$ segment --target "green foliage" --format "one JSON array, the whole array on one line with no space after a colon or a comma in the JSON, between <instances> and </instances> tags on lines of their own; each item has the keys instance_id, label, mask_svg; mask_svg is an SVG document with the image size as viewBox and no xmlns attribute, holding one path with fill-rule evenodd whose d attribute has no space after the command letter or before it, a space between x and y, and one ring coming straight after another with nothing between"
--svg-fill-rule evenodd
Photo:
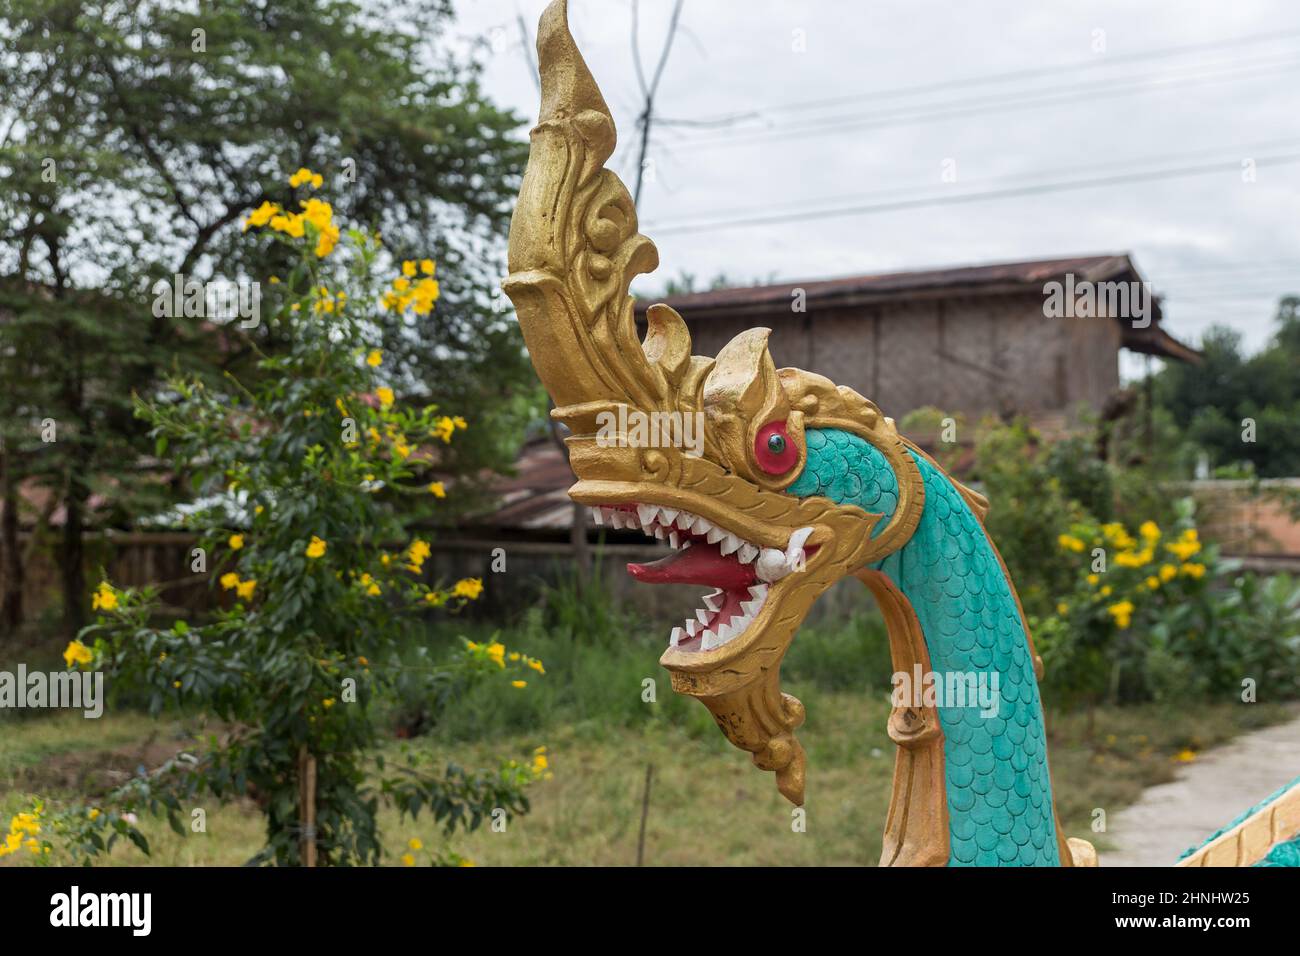
<instances>
[{"instance_id":1,"label":"green foliage","mask_svg":"<svg viewBox=\"0 0 1300 956\"><path fill-rule=\"evenodd\" d=\"M1149 700L1165 702L1214 696L1236 698L1249 686L1272 701L1300 696L1300 589L1285 575L1263 581L1251 575L1234 576L1239 564L1221 558L1215 545L1202 545L1194 523L1191 499L1179 501L1177 523L1162 530L1154 521L1144 522L1135 532L1118 522L1074 524L1058 538L1061 553L1069 557L1074 570L1073 586L1061 595L1054 613L1029 620L1045 665L1044 690L1059 702L1119 703Z\"/></svg>"},{"instance_id":2,"label":"green foliage","mask_svg":"<svg viewBox=\"0 0 1300 956\"><path fill-rule=\"evenodd\" d=\"M322 157L341 214L376 225L399 258L431 253L445 266L439 321L415 321L392 312L377 319L379 340L390 357L394 388L417 401L475 410L476 429L444 455L445 470L468 478L447 516L475 504L477 475L511 465L524 424L543 407L516 328L496 291L503 239L526 155L518 117L492 104L479 89L479 52L457 55L445 38L453 14L448 0L418 0L377 7L348 0L227 0L92 4L38 0L0 0L0 129L0 224L0 373L9 384L0 400L0 432L8 452L1 464L11 487L34 478L68 514L62 557L68 620L76 629L83 617L82 525L126 525L176 490L143 467L145 429L132 416L130 394L151 388L169 372L215 375L227 367L247 376L249 364L288 345L273 326L244 331L151 310L152 290L159 279L247 281L289 271L297 257L285 248L257 249L240 241L239 222L253 209L284 194L283 181L310 157ZM58 443L41 441L41 423L57 421Z\"/></svg>"},{"instance_id":3,"label":"green foliage","mask_svg":"<svg viewBox=\"0 0 1300 956\"><path fill-rule=\"evenodd\" d=\"M1282 477L1300 474L1300 430L1295 427L1300 411L1300 297L1288 296L1279 302L1275 335L1264 349L1250 357L1242 354L1240 334L1226 327L1213 327L1200 343L1205 358L1201 365L1170 363L1159 374L1156 385L1159 402L1170 411L1176 424L1186 431L1187 437L1207 452L1214 467L1247 462L1260 477ZM1254 421L1254 436L1250 441L1243 438L1246 418Z\"/></svg>"},{"instance_id":4,"label":"green foliage","mask_svg":"<svg viewBox=\"0 0 1300 956\"><path fill-rule=\"evenodd\" d=\"M976 447L976 467L982 490L992 503L985 524L1015 582L1026 614L1043 614L1055 604L1057 595L1067 592L1073 580L1073 568L1061 558L1057 537L1063 529L1087 519L1087 510L1066 492L1067 487L1094 500L1104 495L1105 483L1086 491L1104 472L1084 463L1084 456L1067 452L1058 454L1045 449L1038 435L1023 421L1011 425L985 428Z\"/></svg>"},{"instance_id":5,"label":"green foliage","mask_svg":"<svg viewBox=\"0 0 1300 956\"><path fill-rule=\"evenodd\" d=\"M657 664L665 645L664 623L621 604L602 583L599 573L585 584L574 574L558 574L553 582L540 586L536 605L508 623L491 626L449 620L435 624L430 634L413 635L407 659L420 648L455 646L467 633L483 644L501 640L507 647L524 646L546 662L546 670L561 678L528 685L527 691L503 696L487 686L472 690L438 721L422 721L417 725L448 740L471 741L533 732L539 727L571 725L588 738L601 739L625 729L672 725L709 740L716 731L705 707L670 690L667 674ZM889 646L882 619L870 608L843 618L801 628L781 665L786 682L792 687L811 686L823 691L852 690L889 694L891 669ZM646 680L653 681L654 701L645 700ZM399 710L399 723L409 723L410 708Z\"/></svg>"},{"instance_id":6,"label":"green foliage","mask_svg":"<svg viewBox=\"0 0 1300 956\"><path fill-rule=\"evenodd\" d=\"M396 310L431 311L438 292L432 264L407 262L381 297L378 275L387 258L375 236L351 229L335 255L332 209L312 198L301 215L264 210L252 222L269 225L274 243L298 256L270 300L284 349L262 356L248 384L230 375L222 387L180 378L138 408L158 446L205 496L187 513L187 524L200 530L213 575L232 599L210 619L157 628L155 594L100 584L94 599L100 620L84 630L67 654L108 671L114 687L146 696L151 714L172 707L211 714L232 728L184 772L151 781L150 794L209 793L220 799L254 793L267 819L267 844L253 862L301 863L304 766L315 761L315 842L326 865L374 863L381 853L375 818L382 799L413 815L427 809L446 829L477 824L493 806L517 813L528 809L521 789L530 777L511 765L483 773L424 767L414 756L372 787L366 760L379 742L373 704L400 684L406 694L421 693L436 714L476 684L532 673L528 659L507 660L502 649L468 643L407 670L399 653L401 638L421 615L476 599L483 584L468 578L447 589L424 580L429 544L417 537L395 552L382 542L409 540L396 502L410 495L439 500L447 491L429 480L441 451L467 423L428 406L409 409L396 401L375 343L380 315ZM425 273L414 287L405 277Z\"/></svg>"},{"instance_id":7,"label":"green foliage","mask_svg":"<svg viewBox=\"0 0 1300 956\"><path fill-rule=\"evenodd\" d=\"M1144 455L1130 454L1130 445L1145 439L1115 428L1110 435L1116 461L1142 461L1125 467L1098 459L1096 437L1088 431L1047 445L1025 423L985 427L976 445L976 468L991 505L986 524L1012 575L1045 666L1044 694L1057 703L1125 702L1240 694L1248 677L1272 700L1300 697L1300 619L1296 614L1300 593L1285 575L1265 580L1238 574L1236 564L1222 559L1213 545L1203 546L1197 537L1192 503L1168 492L1177 445L1159 437Z\"/></svg>"}]
</instances>

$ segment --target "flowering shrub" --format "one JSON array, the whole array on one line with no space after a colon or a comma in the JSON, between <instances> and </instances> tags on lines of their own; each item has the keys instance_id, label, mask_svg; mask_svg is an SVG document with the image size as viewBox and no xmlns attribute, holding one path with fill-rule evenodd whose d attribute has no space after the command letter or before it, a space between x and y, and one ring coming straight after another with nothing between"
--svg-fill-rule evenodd
<instances>
[{"instance_id":1,"label":"flowering shrub","mask_svg":"<svg viewBox=\"0 0 1300 956\"><path fill-rule=\"evenodd\" d=\"M543 670L540 662L470 645L446 659L411 668L398 659L399 640L412 621L439 608L455 609L481 596L483 582L469 578L444 587L425 578L430 543L405 531L397 503L410 495L437 502L449 493L437 476L439 450L469 423L431 407L409 407L399 399L377 343L379 310L425 317L439 298L433 261L401 263L392 279L377 279L385 254L378 236L336 225L330 204L310 194L295 211L268 200L244 223L291 247L298 263L287 277L269 279L274 315L269 332L282 349L258 353L257 374L219 389L177 378L161 396L138 401L137 413L151 424L160 457L170 450L174 466L205 495L185 520L201 532L210 572L227 601L211 619L157 627L157 594L100 584L92 601L99 620L81 633L65 654L68 665L100 667L110 674L110 686L144 695L151 713L170 707L214 713L232 728L222 743L118 796L122 809L165 810L177 831L182 803L203 791L220 798L252 793L267 816L267 844L254 862L299 863L305 842L313 842L323 864L375 863L382 853L375 822L379 797L414 815L426 807L449 828L474 825L490 807L525 813L525 778L507 773L429 772L412 754L395 777L370 784L369 771L389 772L383 760L366 763L378 740L371 706L399 683L423 696L435 714L473 682L492 679L518 686ZM315 834L304 834L300 767L315 762ZM302 168L289 181L295 190L320 188L322 177ZM95 849L95 839L82 834L78 845Z\"/></svg>"},{"instance_id":2,"label":"flowering shrub","mask_svg":"<svg viewBox=\"0 0 1300 956\"><path fill-rule=\"evenodd\" d=\"M1253 580L1238 578L1232 591L1214 584L1234 571L1237 564L1221 559L1216 547L1203 545L1191 519L1191 502L1180 505L1180 519L1174 527L1163 529L1149 519L1133 530L1120 523L1079 522L1057 536L1059 551L1075 560L1074 587L1060 597L1054 616L1044 616L1030 622L1046 669L1045 680L1059 696L1113 700L1165 698L1180 694L1191 696L1212 692L1241 693L1243 680L1249 677L1276 699L1296 692L1295 664L1300 662L1300 598L1284 579L1261 590ZM1291 620L1280 632L1265 633L1270 600L1278 602L1283 617ZM1243 603L1243 593L1253 598Z\"/></svg>"},{"instance_id":3,"label":"flowering shrub","mask_svg":"<svg viewBox=\"0 0 1300 956\"><path fill-rule=\"evenodd\" d=\"M0 858L26 850L38 858L42 858L50 853L51 847L48 841L40 837L43 828L41 821L44 810L43 804L35 802L31 811L19 812L11 818L7 832L0 844Z\"/></svg>"}]
</instances>

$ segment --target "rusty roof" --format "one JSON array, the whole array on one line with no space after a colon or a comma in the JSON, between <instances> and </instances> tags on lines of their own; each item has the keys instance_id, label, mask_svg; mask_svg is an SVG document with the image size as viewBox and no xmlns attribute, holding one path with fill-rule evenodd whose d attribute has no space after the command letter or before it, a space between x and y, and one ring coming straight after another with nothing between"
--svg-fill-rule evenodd
<instances>
[{"instance_id":1,"label":"rusty roof","mask_svg":"<svg viewBox=\"0 0 1300 956\"><path fill-rule=\"evenodd\" d=\"M1145 281L1129 255L1119 253L917 270L711 290L637 302L636 311L641 318L649 304L659 301L676 309L689 321L732 316L757 317L767 312L788 310L794 290L802 290L808 306L844 307L893 301L977 295L1041 293L1043 284L1071 273L1080 281ZM1159 325L1163 314L1157 297L1150 327L1138 330L1124 323L1123 347L1139 352L1190 362L1199 361L1201 353L1169 336Z\"/></svg>"}]
</instances>

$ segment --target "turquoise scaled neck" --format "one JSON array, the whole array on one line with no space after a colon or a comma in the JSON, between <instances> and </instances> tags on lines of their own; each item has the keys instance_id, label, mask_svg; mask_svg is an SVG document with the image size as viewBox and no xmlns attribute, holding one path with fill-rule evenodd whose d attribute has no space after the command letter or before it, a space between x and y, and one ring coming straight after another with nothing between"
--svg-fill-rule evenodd
<instances>
[{"instance_id":1,"label":"turquoise scaled neck","mask_svg":"<svg viewBox=\"0 0 1300 956\"><path fill-rule=\"evenodd\" d=\"M983 715L976 700L960 708L941 697L937 710L944 735L945 770L949 814L951 866L1060 866L1047 759L1042 709L1027 636L1010 584L981 524L950 480L919 454L914 458L925 483L925 508L917 528L905 546L873 566L891 580L916 611L939 687L950 672L973 676L991 690L997 677L996 714ZM867 441L839 429L807 430L808 461L802 474L787 490L798 497L818 495L885 515L873 535L884 529L897 506L898 481L883 455Z\"/></svg>"}]
</instances>

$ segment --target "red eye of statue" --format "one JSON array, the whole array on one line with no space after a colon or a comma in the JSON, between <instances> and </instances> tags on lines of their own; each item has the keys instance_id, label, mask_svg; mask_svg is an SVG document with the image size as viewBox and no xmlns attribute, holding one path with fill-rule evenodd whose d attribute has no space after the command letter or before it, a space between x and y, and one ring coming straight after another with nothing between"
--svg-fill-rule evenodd
<instances>
[{"instance_id":1,"label":"red eye of statue","mask_svg":"<svg viewBox=\"0 0 1300 956\"><path fill-rule=\"evenodd\" d=\"M798 461L799 453L795 444L788 434L785 421L768 423L758 431L755 442L755 458L760 468L769 474L780 475L790 471Z\"/></svg>"}]
</instances>

